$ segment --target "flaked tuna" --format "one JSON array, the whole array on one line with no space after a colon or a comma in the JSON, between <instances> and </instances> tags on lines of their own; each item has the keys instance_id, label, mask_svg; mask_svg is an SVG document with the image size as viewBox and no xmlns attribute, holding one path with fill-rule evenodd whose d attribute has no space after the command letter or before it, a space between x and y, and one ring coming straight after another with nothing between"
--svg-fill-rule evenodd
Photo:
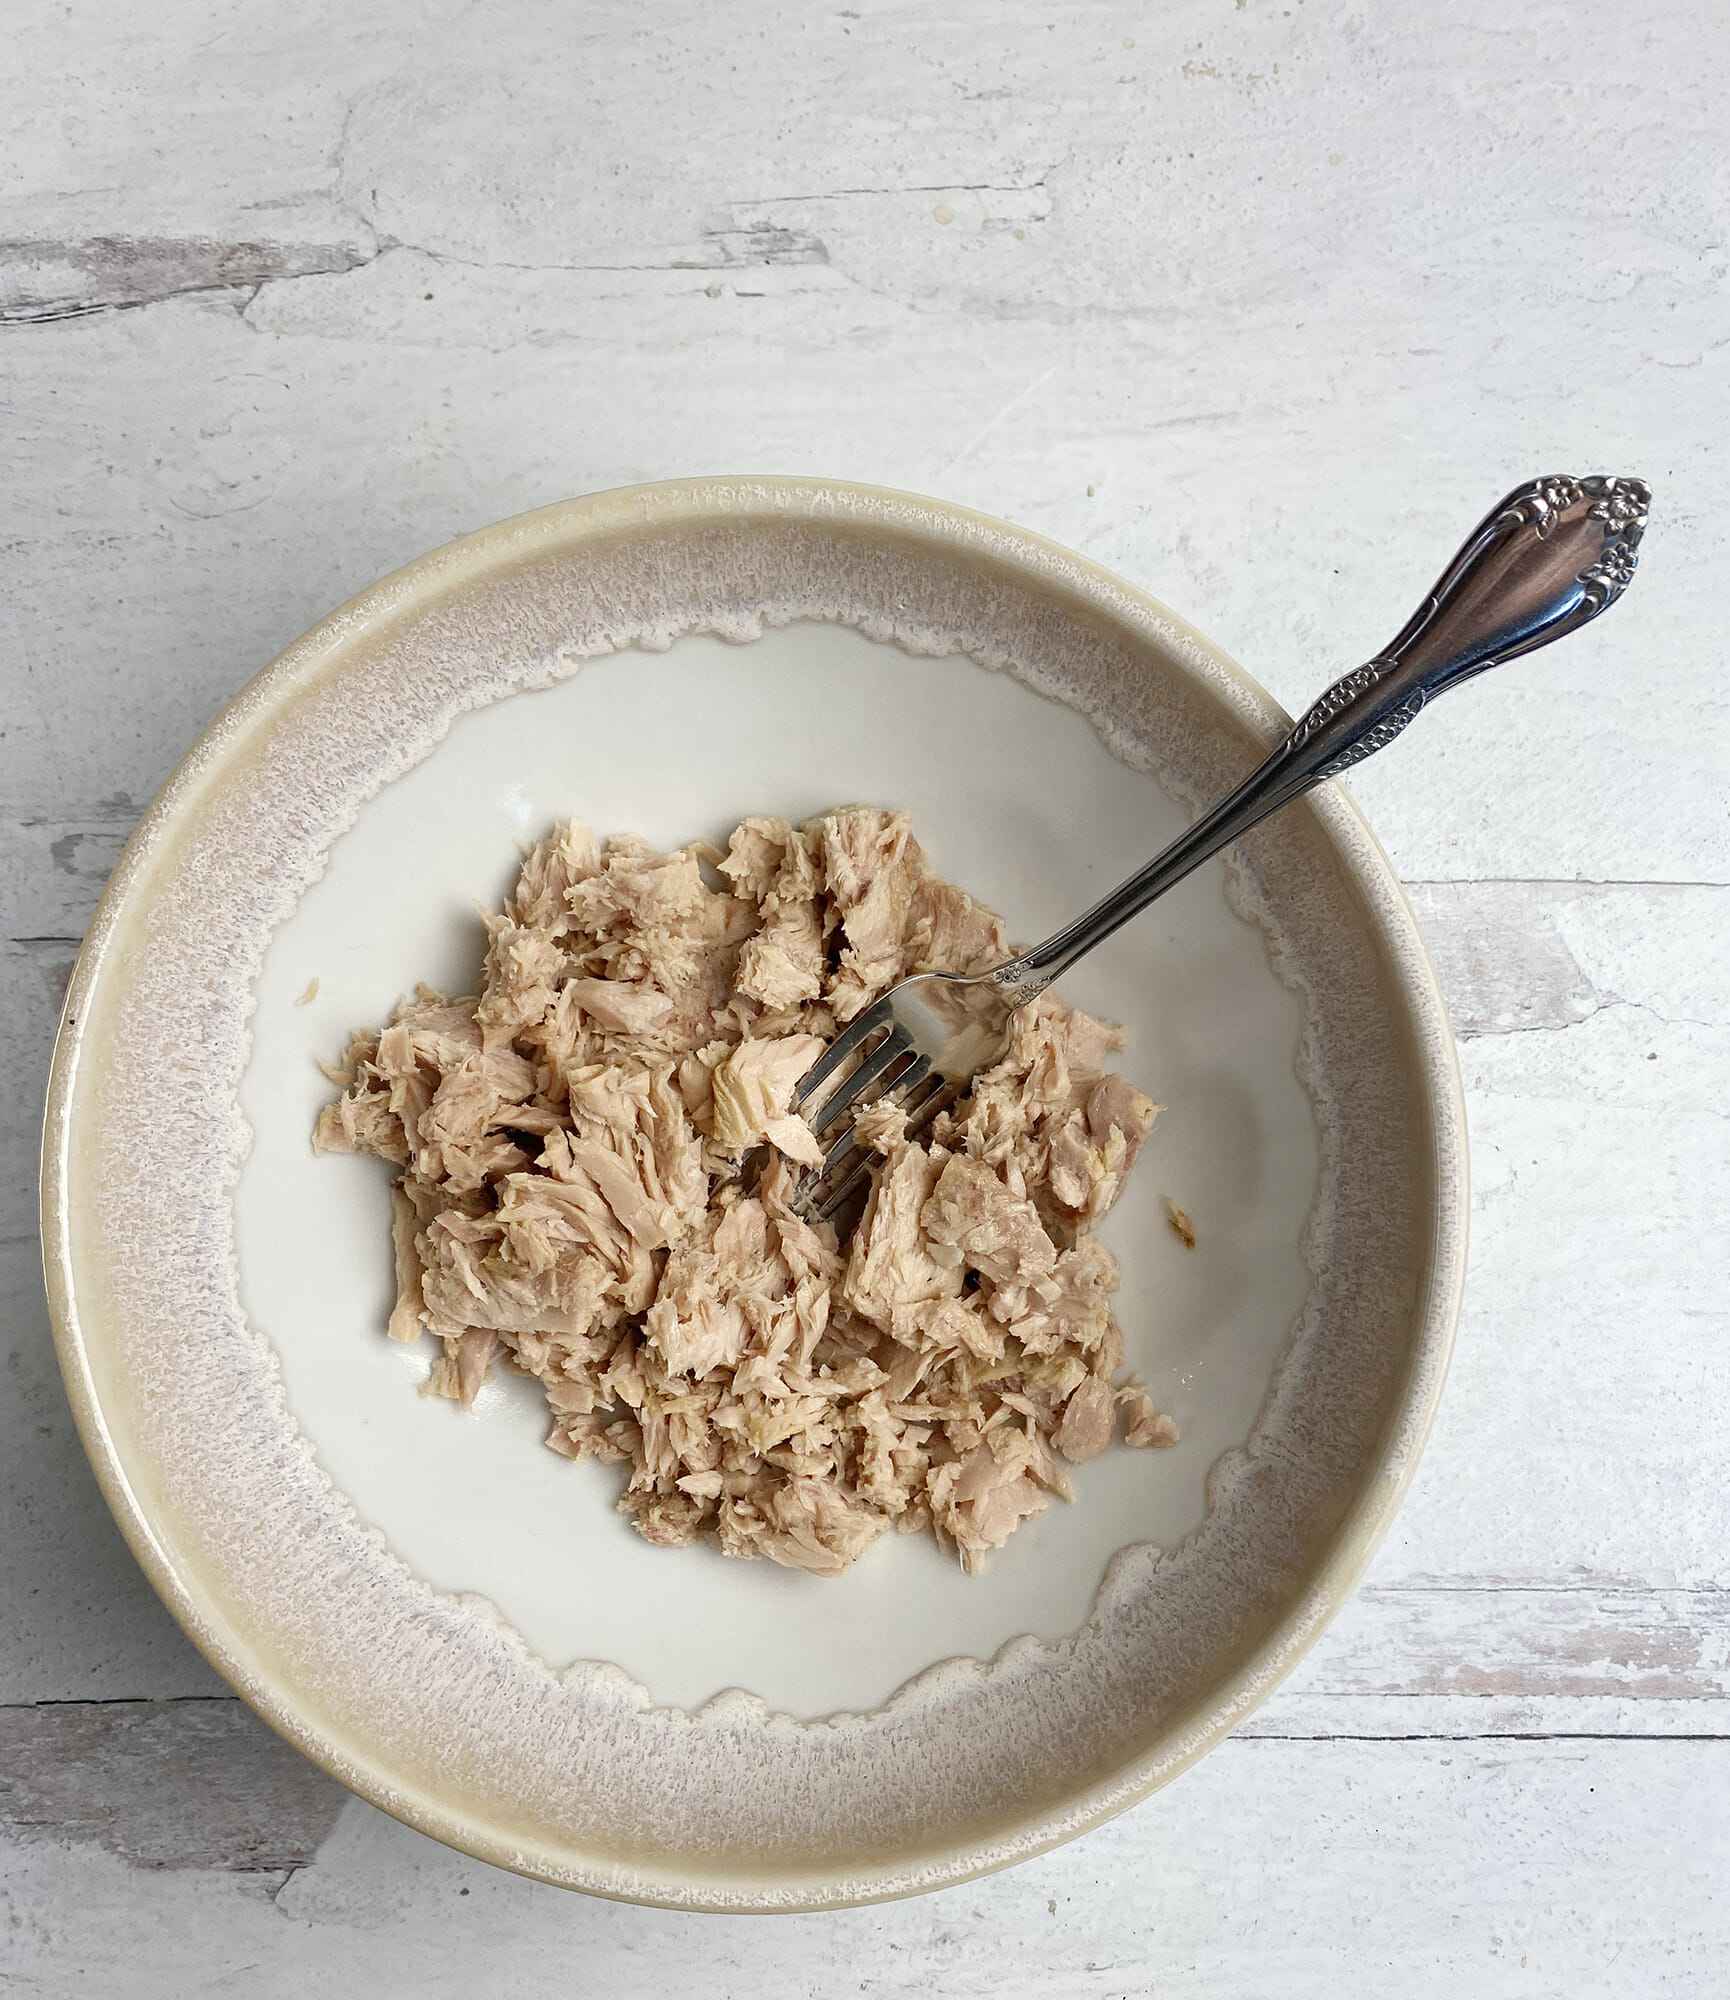
<instances>
[{"instance_id":1,"label":"flaked tuna","mask_svg":"<svg viewBox=\"0 0 1730 2000\"><path fill-rule=\"evenodd\" d=\"M1117 1199L1158 1108L1104 1063L1121 1031L1046 994L1018 1018L1010 1053L914 1143L893 1106L868 1107L857 1133L876 1160L865 1215L845 1245L792 1210L795 1176L822 1152L794 1103L798 1083L838 1027L910 971L983 971L1009 952L997 915L928 869L905 814L852 806L797 827L771 816L743 821L723 851L698 844L670 853L571 823L532 849L503 911L490 917L483 989L453 1002L421 989L382 1031L353 1038L314 1136L320 1150L371 1151L398 1166L392 1229L398 1292L389 1335L440 1343L428 1389L471 1406L495 1360L534 1377L545 1391L553 1450L624 1469L621 1509L649 1542L672 1548L707 1537L725 1553L837 1576L888 1528L936 1534L970 1571L1056 1498L1074 1497L1064 1465L1097 1457L1117 1431L1137 1447L1173 1444L1177 1429L1136 1379L1113 1387L1124 1350L1110 1307L1119 1274L1092 1227ZM738 1175L745 1154L767 1143L769 1164L749 1196Z\"/></svg>"}]
</instances>

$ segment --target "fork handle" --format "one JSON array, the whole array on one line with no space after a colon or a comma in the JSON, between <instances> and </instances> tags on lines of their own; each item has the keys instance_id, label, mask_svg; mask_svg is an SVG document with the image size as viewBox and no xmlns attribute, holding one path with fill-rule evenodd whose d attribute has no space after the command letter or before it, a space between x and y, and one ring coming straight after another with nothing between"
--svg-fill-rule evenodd
<instances>
[{"instance_id":1,"label":"fork handle","mask_svg":"<svg viewBox=\"0 0 1730 2000\"><path fill-rule=\"evenodd\" d=\"M1282 806L1391 743L1426 703L1461 681L1558 639L1588 622L1617 599L1632 578L1651 499L1646 483L1630 477L1542 477L1510 493L1479 525L1406 626L1384 652L1336 682L1310 708L1285 739L1246 780L1141 870L1070 925L989 975L1022 1002L1031 998L1192 870Z\"/></svg>"}]
</instances>

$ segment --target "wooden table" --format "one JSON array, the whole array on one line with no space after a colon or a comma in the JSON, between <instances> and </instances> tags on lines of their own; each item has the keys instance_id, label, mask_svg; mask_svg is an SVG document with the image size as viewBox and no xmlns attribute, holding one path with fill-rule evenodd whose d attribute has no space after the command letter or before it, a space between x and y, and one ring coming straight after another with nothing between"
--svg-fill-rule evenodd
<instances>
[{"instance_id":1,"label":"wooden table","mask_svg":"<svg viewBox=\"0 0 1730 2000\"><path fill-rule=\"evenodd\" d=\"M1730 18L1714 3L1512 9L1504 0L1201 0L771 9L731 0L541 4L18 1L0 88L0 364L7 415L0 904L5 926L5 1391L0 1410L0 1989L32 1994L795 1995L1718 1995L1730 1990L1730 1266L1730 699L1726 674ZM303 627L372 578L462 530L567 494L674 473L785 468L941 493L1047 532L1150 586L1293 706L1384 640L1480 509L1534 471L1639 472L1658 496L1640 579L1591 633L1449 701L1353 782L1409 886L1448 988L1471 1106L1475 1182L1472 1275L1452 1384L1414 1492L1356 1600L1253 1723L1165 1793L1088 1838L1009 1874L902 1906L803 1919L693 1919L574 1898L464 1860L347 1797L250 1719L185 1643L121 1546L68 1424L37 1276L33 1156L59 991L102 882L139 811L216 708Z\"/></svg>"}]
</instances>

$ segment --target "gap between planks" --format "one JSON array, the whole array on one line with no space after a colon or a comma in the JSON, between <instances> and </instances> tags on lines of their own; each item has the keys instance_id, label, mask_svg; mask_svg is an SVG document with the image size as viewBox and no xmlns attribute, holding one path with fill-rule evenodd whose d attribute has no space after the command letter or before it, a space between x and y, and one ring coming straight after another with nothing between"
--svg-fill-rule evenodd
<instances>
[{"instance_id":1,"label":"gap between planks","mask_svg":"<svg viewBox=\"0 0 1730 2000\"><path fill-rule=\"evenodd\" d=\"M349 1796L344 1788L276 1736L235 1697L193 1697L170 1701L48 1702L0 1707L0 1836L23 1842L96 1843L133 1867L254 1874L297 1870L315 1859ZM1411 1746L1590 1745L1730 1742L1730 1702L1694 1704L1723 1719L1723 1728L1659 1730L1431 1727L1349 1728L1324 1732L1290 1726L1313 1703L1278 1695L1231 1739L1254 1757L1302 1748L1336 1742L1396 1751ZM1470 1697L1450 1701L1454 1710L1474 1707ZM1380 1706L1400 1708L1400 1697L1380 1697Z\"/></svg>"}]
</instances>

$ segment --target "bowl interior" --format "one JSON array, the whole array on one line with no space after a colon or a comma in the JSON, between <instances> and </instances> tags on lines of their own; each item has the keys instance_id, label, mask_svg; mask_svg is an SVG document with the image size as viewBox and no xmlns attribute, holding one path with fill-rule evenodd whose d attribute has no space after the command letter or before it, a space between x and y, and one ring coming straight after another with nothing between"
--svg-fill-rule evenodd
<instances>
[{"instance_id":1,"label":"bowl interior","mask_svg":"<svg viewBox=\"0 0 1730 2000\"><path fill-rule=\"evenodd\" d=\"M1066 1638L1082 1624L1112 1556L1138 1542L1173 1547L1201 1523L1210 1468L1246 1440L1310 1285L1302 1238L1320 1186L1319 1124L1299 1074L1301 1000L1277 975L1267 934L1231 908L1222 860L1108 943L1063 985L1074 1002L1124 1022L1131 1039L1120 1066L1166 1107L1134 1180L1104 1232L1125 1273L1118 1304L1128 1359L1184 1433L1173 1451L1115 1450L1077 1471L1078 1502L1046 1511L971 1579L926 1536L889 1536L839 1581L724 1559L714 1548L652 1549L614 1510L621 1475L546 1452L540 1387L497 1369L471 1416L411 1390L429 1372L431 1341L407 1350L382 1336L393 1296L387 1168L370 1158L313 1156L307 1134L330 1090L316 1066L423 979L446 992L474 991L484 943L474 905L494 906L513 881L519 843L574 815L666 845L725 834L752 811L792 817L857 800L907 807L934 865L1003 910L1014 936L1031 943L1124 877L1184 825L1186 812L1154 779L1113 757L1087 719L963 658L920 659L845 627L799 620L743 645L691 634L661 653L617 653L564 682L464 716L432 754L369 803L265 954L240 1100L253 1140L235 1196L243 1309L280 1358L289 1409L335 1484L414 1572L439 1589L482 1597L555 1669L586 1659L614 1663L656 1701L691 1708L734 1686L795 1717L878 1708L910 1676L954 1655L987 1661L1014 1637ZM1187 1252L1163 1217L1168 1195L1196 1221L1197 1247Z\"/></svg>"}]
</instances>

